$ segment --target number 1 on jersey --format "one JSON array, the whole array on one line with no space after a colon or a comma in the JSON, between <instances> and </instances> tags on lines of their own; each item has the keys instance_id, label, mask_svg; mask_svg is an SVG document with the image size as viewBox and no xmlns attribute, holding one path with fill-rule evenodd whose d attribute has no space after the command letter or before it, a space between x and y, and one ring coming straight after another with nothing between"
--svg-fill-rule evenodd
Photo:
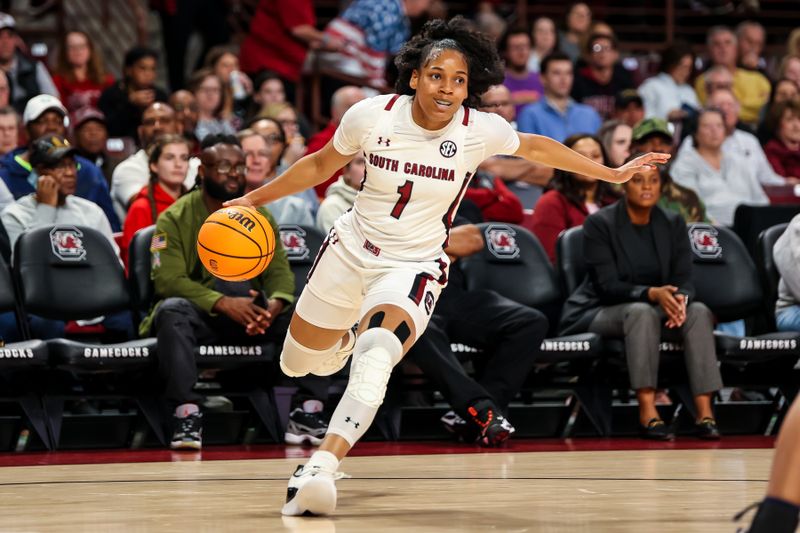
<instances>
[{"instance_id":1,"label":"number 1 on jersey","mask_svg":"<svg viewBox=\"0 0 800 533\"><path fill-rule=\"evenodd\" d=\"M399 193L400 197L391 212L391 216L397 219L399 219L410 198L413 186L413 182L407 179L405 183L397 188L397 192Z\"/></svg>"}]
</instances>

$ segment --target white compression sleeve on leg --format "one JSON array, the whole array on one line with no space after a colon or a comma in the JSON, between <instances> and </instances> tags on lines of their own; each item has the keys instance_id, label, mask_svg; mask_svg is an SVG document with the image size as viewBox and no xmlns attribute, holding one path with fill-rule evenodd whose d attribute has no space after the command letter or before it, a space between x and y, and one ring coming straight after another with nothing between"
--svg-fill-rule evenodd
<instances>
[{"instance_id":1,"label":"white compression sleeve on leg","mask_svg":"<svg viewBox=\"0 0 800 533\"><path fill-rule=\"evenodd\" d=\"M310 349L297 342L292 336L288 330L280 357L280 367L286 376L295 377L301 377L306 375L318 367L326 359L336 352L340 345L340 341L338 341L332 346L325 350L316 350Z\"/></svg>"},{"instance_id":2,"label":"white compression sleeve on leg","mask_svg":"<svg viewBox=\"0 0 800 533\"><path fill-rule=\"evenodd\" d=\"M331 419L328 431L344 438L352 446L360 439L370 426L384 398L393 367L401 360L403 351L402 345L394 333L384 328L371 328L358 337L352 359L349 381L346 390Z\"/></svg>"}]
</instances>

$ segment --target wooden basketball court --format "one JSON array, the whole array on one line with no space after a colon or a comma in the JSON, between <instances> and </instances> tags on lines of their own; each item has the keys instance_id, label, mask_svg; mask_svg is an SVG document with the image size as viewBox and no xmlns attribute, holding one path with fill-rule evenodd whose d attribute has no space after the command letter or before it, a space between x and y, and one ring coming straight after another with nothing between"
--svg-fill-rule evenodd
<instances>
[{"instance_id":1,"label":"wooden basketball court","mask_svg":"<svg viewBox=\"0 0 800 533\"><path fill-rule=\"evenodd\" d=\"M224 460L210 453L174 454L167 452L112 452L110 459L144 461L95 464L59 464L0 467L0 530L17 532L184 531L420 532L424 531L603 532L734 532L733 514L763 496L772 454L771 449L675 449L673 444L670 449L599 451L517 451L356 456L345 460L342 470L353 477L339 481L339 508L333 518L281 518L280 513L288 477L309 451L287 447L278 452L285 458ZM105 460L94 452L83 452L59 462L59 454L42 454L49 463ZM396 444L386 450L391 454L405 445ZM9 453L0 462L14 465Z\"/></svg>"}]
</instances>

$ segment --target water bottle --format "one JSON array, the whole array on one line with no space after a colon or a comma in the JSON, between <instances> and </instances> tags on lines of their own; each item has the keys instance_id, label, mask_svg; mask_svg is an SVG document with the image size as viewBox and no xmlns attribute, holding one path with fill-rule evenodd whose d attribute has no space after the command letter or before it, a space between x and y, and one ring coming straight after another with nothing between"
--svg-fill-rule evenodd
<instances>
[{"instance_id":1,"label":"water bottle","mask_svg":"<svg viewBox=\"0 0 800 533\"><path fill-rule=\"evenodd\" d=\"M232 71L230 75L230 82L232 90L234 100L243 100L247 97L247 93L241 78L241 73L238 71Z\"/></svg>"}]
</instances>

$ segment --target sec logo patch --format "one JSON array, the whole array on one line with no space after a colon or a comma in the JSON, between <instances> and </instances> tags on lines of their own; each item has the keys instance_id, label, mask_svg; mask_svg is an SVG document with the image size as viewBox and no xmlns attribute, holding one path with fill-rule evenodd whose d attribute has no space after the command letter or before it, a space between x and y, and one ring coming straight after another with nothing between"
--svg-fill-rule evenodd
<instances>
[{"instance_id":1,"label":"sec logo patch","mask_svg":"<svg viewBox=\"0 0 800 533\"><path fill-rule=\"evenodd\" d=\"M442 142L440 146L440 153L443 157L450 158L454 156L457 152L457 148L456 144L452 141L447 140Z\"/></svg>"}]
</instances>

